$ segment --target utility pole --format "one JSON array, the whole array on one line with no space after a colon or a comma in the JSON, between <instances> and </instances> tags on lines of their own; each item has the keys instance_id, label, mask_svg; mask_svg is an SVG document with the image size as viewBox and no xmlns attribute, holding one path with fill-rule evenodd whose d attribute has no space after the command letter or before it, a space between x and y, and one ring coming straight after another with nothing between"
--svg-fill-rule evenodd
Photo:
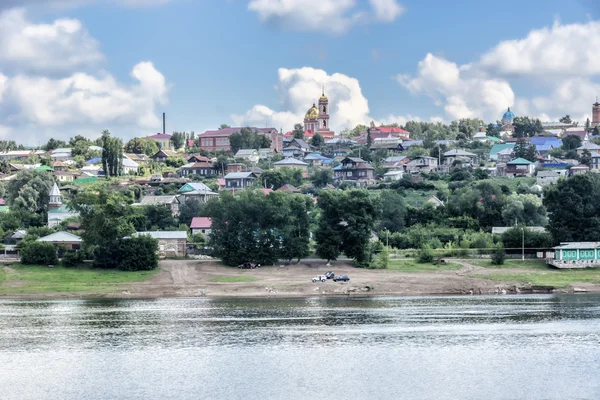
<instances>
[{"instance_id":1,"label":"utility pole","mask_svg":"<svg viewBox=\"0 0 600 400\"><path fill-rule=\"evenodd\" d=\"M525 260L524 255L524 227L522 227L522 261L524 261Z\"/></svg>"}]
</instances>

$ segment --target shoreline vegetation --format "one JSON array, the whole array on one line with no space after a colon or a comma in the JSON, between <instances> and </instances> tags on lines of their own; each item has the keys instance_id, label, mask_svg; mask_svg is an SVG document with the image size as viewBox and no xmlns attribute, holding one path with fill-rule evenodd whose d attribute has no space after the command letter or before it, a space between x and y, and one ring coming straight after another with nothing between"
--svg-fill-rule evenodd
<instances>
[{"instance_id":1,"label":"shoreline vegetation","mask_svg":"<svg viewBox=\"0 0 600 400\"><path fill-rule=\"evenodd\" d=\"M0 298L157 298L180 297L300 297L323 296L408 296L431 295L478 295L528 293L587 293L600 292L600 269L560 270L547 266L543 260L506 260L503 266L492 265L489 259L446 259L444 264L419 263L412 259L391 259L387 269L379 270L356 268L348 261L337 261L327 268L326 261L307 259L297 264L270 266L252 270L245 270L224 266L219 261L165 260L160 262L159 269L147 271L121 271L93 268L86 266L76 268L31 266L15 263L0 264ZM351 280L345 283L326 282L312 283L311 278L330 270L337 275L347 274Z\"/></svg>"}]
</instances>

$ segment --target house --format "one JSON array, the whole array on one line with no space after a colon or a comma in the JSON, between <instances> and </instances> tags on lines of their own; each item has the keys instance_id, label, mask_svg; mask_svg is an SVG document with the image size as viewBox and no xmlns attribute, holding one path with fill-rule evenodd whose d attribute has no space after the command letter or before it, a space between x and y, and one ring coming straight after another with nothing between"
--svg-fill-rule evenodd
<instances>
[{"instance_id":1,"label":"house","mask_svg":"<svg viewBox=\"0 0 600 400\"><path fill-rule=\"evenodd\" d=\"M442 155L444 164L449 166L454 164L456 160L459 161L463 164L475 165L477 160L477 155L460 149L453 149L446 152Z\"/></svg>"},{"instance_id":2,"label":"house","mask_svg":"<svg viewBox=\"0 0 600 400\"><path fill-rule=\"evenodd\" d=\"M546 260L549 265L562 269L575 269L600 267L600 242L567 242L553 248L554 252L546 255L547 259Z\"/></svg>"},{"instance_id":3,"label":"house","mask_svg":"<svg viewBox=\"0 0 600 400\"><path fill-rule=\"evenodd\" d=\"M369 128L365 131L360 133L360 135L357 139L357 143L361 145L367 144L370 138L372 144L376 139L381 139L398 138L402 140L409 140L410 136L410 132L398 127L385 127L381 126L379 127L373 127Z\"/></svg>"},{"instance_id":4,"label":"house","mask_svg":"<svg viewBox=\"0 0 600 400\"><path fill-rule=\"evenodd\" d=\"M278 169L285 168L291 168L298 169L304 172L308 170L308 168L309 164L294 158L287 158L280 161L274 163L273 165L276 170Z\"/></svg>"},{"instance_id":5,"label":"house","mask_svg":"<svg viewBox=\"0 0 600 400\"><path fill-rule=\"evenodd\" d=\"M441 206L444 206L444 203L438 198L434 195L431 195L425 202L425 204L432 204L434 208L437 208Z\"/></svg>"},{"instance_id":6,"label":"house","mask_svg":"<svg viewBox=\"0 0 600 400\"><path fill-rule=\"evenodd\" d=\"M513 227L492 227L492 234L498 234L500 235L511 229L515 228ZM532 232L543 233L547 231L545 227L539 226L529 226L524 228L525 229Z\"/></svg>"},{"instance_id":7,"label":"house","mask_svg":"<svg viewBox=\"0 0 600 400\"><path fill-rule=\"evenodd\" d=\"M102 167L97 165L89 165L82 167L80 170L84 175L89 176L94 176L103 175L103 170L101 174Z\"/></svg>"},{"instance_id":8,"label":"house","mask_svg":"<svg viewBox=\"0 0 600 400\"><path fill-rule=\"evenodd\" d=\"M498 153L503 150L510 149L510 154L515 147L515 143L503 143L501 144L494 144L490 150L489 159L491 161L498 161Z\"/></svg>"},{"instance_id":9,"label":"house","mask_svg":"<svg viewBox=\"0 0 600 400\"><path fill-rule=\"evenodd\" d=\"M161 149L155 154L151 157L155 162L162 162L166 161L167 158L172 157L179 157L183 156L181 154L171 150L167 149L165 150Z\"/></svg>"},{"instance_id":10,"label":"house","mask_svg":"<svg viewBox=\"0 0 600 400\"><path fill-rule=\"evenodd\" d=\"M591 153L590 151L591 159L591 164L588 166L592 169L591 170L597 171L600 170L600 155L598 152L594 151L592 151Z\"/></svg>"},{"instance_id":11,"label":"house","mask_svg":"<svg viewBox=\"0 0 600 400\"><path fill-rule=\"evenodd\" d=\"M122 158L122 170L123 174L130 175L137 175L139 164L136 162L132 160L125 155Z\"/></svg>"},{"instance_id":12,"label":"house","mask_svg":"<svg viewBox=\"0 0 600 400\"><path fill-rule=\"evenodd\" d=\"M50 153L50 158L54 161L67 161L72 159L72 149L70 148L59 148L52 150Z\"/></svg>"},{"instance_id":13,"label":"house","mask_svg":"<svg viewBox=\"0 0 600 400\"><path fill-rule=\"evenodd\" d=\"M67 163L60 161L56 161L52 163L52 167L54 170L55 171L67 171L69 166Z\"/></svg>"},{"instance_id":14,"label":"house","mask_svg":"<svg viewBox=\"0 0 600 400\"><path fill-rule=\"evenodd\" d=\"M374 183L374 168L368 163L360 158L352 157L347 157L342 160L340 165L334 168L334 179L342 181L355 181L361 184L369 184Z\"/></svg>"},{"instance_id":15,"label":"house","mask_svg":"<svg viewBox=\"0 0 600 400\"><path fill-rule=\"evenodd\" d=\"M546 186L555 183L562 177L567 176L568 170L564 169L562 170L548 170L538 171L536 177L536 183L541 186Z\"/></svg>"},{"instance_id":16,"label":"house","mask_svg":"<svg viewBox=\"0 0 600 400\"><path fill-rule=\"evenodd\" d=\"M158 252L161 257L186 257L187 231L144 231L135 233L131 236L149 236L158 240Z\"/></svg>"},{"instance_id":17,"label":"house","mask_svg":"<svg viewBox=\"0 0 600 400\"><path fill-rule=\"evenodd\" d=\"M124 153L124 157L126 157L135 162L142 165L146 165L149 161L150 157L144 154L130 153Z\"/></svg>"},{"instance_id":18,"label":"house","mask_svg":"<svg viewBox=\"0 0 600 400\"><path fill-rule=\"evenodd\" d=\"M60 182L73 182L76 178L80 176L81 174L82 173L78 172L56 171L55 171L51 174Z\"/></svg>"},{"instance_id":19,"label":"house","mask_svg":"<svg viewBox=\"0 0 600 400\"><path fill-rule=\"evenodd\" d=\"M406 164L408 171L413 172L422 172L429 173L437 170L438 164L438 159L433 157L425 156L419 156L415 157Z\"/></svg>"},{"instance_id":20,"label":"house","mask_svg":"<svg viewBox=\"0 0 600 400\"><path fill-rule=\"evenodd\" d=\"M198 135L198 146L202 149L209 151L215 151L220 150L231 151L231 148L229 139L232 134L240 132L241 127L235 127L216 130L210 130ZM283 135L278 132L276 128L258 128L252 127L251 129L255 132L268 138L271 142L270 148L278 153L282 150L283 142Z\"/></svg>"},{"instance_id":21,"label":"house","mask_svg":"<svg viewBox=\"0 0 600 400\"><path fill-rule=\"evenodd\" d=\"M489 141L489 140L485 131L479 131L481 132L477 132L473 137L473 140L481 142L485 142Z\"/></svg>"},{"instance_id":22,"label":"house","mask_svg":"<svg viewBox=\"0 0 600 400\"><path fill-rule=\"evenodd\" d=\"M150 136L145 137L145 139L150 140L156 142L160 149L169 150L173 150L171 139L172 135L171 135L164 133L157 133L157 134Z\"/></svg>"},{"instance_id":23,"label":"house","mask_svg":"<svg viewBox=\"0 0 600 400\"><path fill-rule=\"evenodd\" d=\"M402 179L404 175L404 171L402 170L390 170L384 174L384 179L388 181L397 181Z\"/></svg>"},{"instance_id":24,"label":"house","mask_svg":"<svg viewBox=\"0 0 600 400\"><path fill-rule=\"evenodd\" d=\"M513 148L505 148L497 153L497 160L496 160L500 165L500 163L505 164L509 162L513 159L512 155L514 151Z\"/></svg>"},{"instance_id":25,"label":"house","mask_svg":"<svg viewBox=\"0 0 600 400\"><path fill-rule=\"evenodd\" d=\"M0 152L0 160L26 160L32 156L37 156L42 157L46 152L42 150L38 150L34 151L30 150L13 150L15 151Z\"/></svg>"},{"instance_id":26,"label":"house","mask_svg":"<svg viewBox=\"0 0 600 400\"><path fill-rule=\"evenodd\" d=\"M80 250L83 240L78 236L65 231L60 231L37 239L38 242L50 243L58 247L59 246L63 247L69 251L75 251Z\"/></svg>"},{"instance_id":27,"label":"house","mask_svg":"<svg viewBox=\"0 0 600 400\"><path fill-rule=\"evenodd\" d=\"M375 151L381 149L388 150L389 152L398 153L404 151L403 143L401 139L394 137L389 138L378 138L373 140L371 144L370 150Z\"/></svg>"},{"instance_id":28,"label":"house","mask_svg":"<svg viewBox=\"0 0 600 400\"><path fill-rule=\"evenodd\" d=\"M66 219L72 217L77 216L80 214L72 210L66 205L62 204L62 197L59 188L55 182L49 194L49 199L47 221L47 225L49 228L53 228L59 225L60 222Z\"/></svg>"},{"instance_id":29,"label":"house","mask_svg":"<svg viewBox=\"0 0 600 400\"><path fill-rule=\"evenodd\" d=\"M565 130L562 136L563 139L568 136L575 136L579 137L582 143L582 144L586 144L589 140L588 134L586 130L585 129L577 128L571 128L566 130Z\"/></svg>"},{"instance_id":30,"label":"house","mask_svg":"<svg viewBox=\"0 0 600 400\"><path fill-rule=\"evenodd\" d=\"M231 190L242 189L246 189L251 186L252 186L257 177L253 172L233 172L228 174L224 177L225 181L226 189Z\"/></svg>"},{"instance_id":31,"label":"house","mask_svg":"<svg viewBox=\"0 0 600 400\"><path fill-rule=\"evenodd\" d=\"M244 170L247 170L247 168L245 164L241 163L231 163L227 164L226 172L228 173L245 172Z\"/></svg>"},{"instance_id":32,"label":"house","mask_svg":"<svg viewBox=\"0 0 600 400\"><path fill-rule=\"evenodd\" d=\"M193 175L208 176L217 175L217 168L215 167L210 159L205 160L207 161L191 162L180 167L179 172L182 177Z\"/></svg>"},{"instance_id":33,"label":"house","mask_svg":"<svg viewBox=\"0 0 600 400\"><path fill-rule=\"evenodd\" d=\"M578 165L576 165L572 166L569 170L569 175L572 176L580 174L584 174L588 172L589 172L590 168L586 165L582 164Z\"/></svg>"},{"instance_id":34,"label":"house","mask_svg":"<svg viewBox=\"0 0 600 400\"><path fill-rule=\"evenodd\" d=\"M320 166L329 165L333 163L333 160L320 154L316 153L311 153L304 157L303 161L307 163L311 166L316 167Z\"/></svg>"},{"instance_id":35,"label":"house","mask_svg":"<svg viewBox=\"0 0 600 400\"><path fill-rule=\"evenodd\" d=\"M190 182L181 187L178 192L178 198L181 204L185 204L189 200L195 200L204 203L213 198L218 197L218 193L213 192L209 187L204 184L200 182Z\"/></svg>"},{"instance_id":36,"label":"house","mask_svg":"<svg viewBox=\"0 0 600 400\"><path fill-rule=\"evenodd\" d=\"M190 227L191 231L193 235L200 233L205 236L209 236L212 230L212 222L211 218L207 217L194 217L191 222Z\"/></svg>"},{"instance_id":37,"label":"house","mask_svg":"<svg viewBox=\"0 0 600 400\"><path fill-rule=\"evenodd\" d=\"M600 150L600 146L594 143L590 142L586 142L586 143L576 149L577 153L581 156L582 155L584 150L588 150L590 152L599 152Z\"/></svg>"},{"instance_id":38,"label":"house","mask_svg":"<svg viewBox=\"0 0 600 400\"><path fill-rule=\"evenodd\" d=\"M385 159L383 163L383 168L389 171L396 170L400 170L407 171L407 164L412 160L405 156L393 156Z\"/></svg>"},{"instance_id":39,"label":"house","mask_svg":"<svg viewBox=\"0 0 600 400\"><path fill-rule=\"evenodd\" d=\"M304 158L307 154L311 152L311 146L302 139L297 139L295 138L288 143L287 142L282 151L282 155L287 158L291 157L300 159Z\"/></svg>"},{"instance_id":40,"label":"house","mask_svg":"<svg viewBox=\"0 0 600 400\"><path fill-rule=\"evenodd\" d=\"M4 243L7 244L16 244L20 242L26 237L28 233L27 230L21 229L22 230L17 230L11 234L6 235L4 238Z\"/></svg>"},{"instance_id":41,"label":"house","mask_svg":"<svg viewBox=\"0 0 600 400\"><path fill-rule=\"evenodd\" d=\"M172 195L165 195L161 196L144 196L138 204L142 206L151 205L162 205L170 208L171 212L173 216L177 216L179 213L179 201L176 196Z\"/></svg>"},{"instance_id":42,"label":"house","mask_svg":"<svg viewBox=\"0 0 600 400\"><path fill-rule=\"evenodd\" d=\"M535 166L533 162L522 158L518 158L506 163L505 172L506 176L511 176L515 177L524 176L532 176L535 170Z\"/></svg>"},{"instance_id":43,"label":"house","mask_svg":"<svg viewBox=\"0 0 600 400\"><path fill-rule=\"evenodd\" d=\"M254 162L256 162L259 160L271 159L275 153L272 149L268 148L262 148L257 150L255 149L241 149L235 154L234 158L238 159L242 159Z\"/></svg>"},{"instance_id":44,"label":"house","mask_svg":"<svg viewBox=\"0 0 600 400\"><path fill-rule=\"evenodd\" d=\"M282 186L276 191L286 191L292 193L301 193L301 190L297 188L290 184L286 184Z\"/></svg>"}]
</instances>

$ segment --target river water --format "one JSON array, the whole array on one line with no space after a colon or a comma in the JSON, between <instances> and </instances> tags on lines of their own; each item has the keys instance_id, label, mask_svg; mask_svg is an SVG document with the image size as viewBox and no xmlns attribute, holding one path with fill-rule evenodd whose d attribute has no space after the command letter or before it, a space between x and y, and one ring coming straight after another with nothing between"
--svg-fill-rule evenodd
<instances>
[{"instance_id":1,"label":"river water","mask_svg":"<svg viewBox=\"0 0 600 400\"><path fill-rule=\"evenodd\" d=\"M600 295L533 296L305 299L204 299L112 300L0 301L0 399L367 399L600 399Z\"/></svg>"}]
</instances>

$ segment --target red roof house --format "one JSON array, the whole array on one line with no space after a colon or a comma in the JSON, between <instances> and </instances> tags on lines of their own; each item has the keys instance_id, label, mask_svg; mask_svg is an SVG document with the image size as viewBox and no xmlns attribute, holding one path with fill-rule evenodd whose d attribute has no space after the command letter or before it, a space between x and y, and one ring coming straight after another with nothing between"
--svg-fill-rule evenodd
<instances>
[{"instance_id":1,"label":"red roof house","mask_svg":"<svg viewBox=\"0 0 600 400\"><path fill-rule=\"evenodd\" d=\"M190 225L190 229L192 230L192 234L202 233L206 235L210 234L211 230L212 224L211 218L207 217L194 217Z\"/></svg>"}]
</instances>

